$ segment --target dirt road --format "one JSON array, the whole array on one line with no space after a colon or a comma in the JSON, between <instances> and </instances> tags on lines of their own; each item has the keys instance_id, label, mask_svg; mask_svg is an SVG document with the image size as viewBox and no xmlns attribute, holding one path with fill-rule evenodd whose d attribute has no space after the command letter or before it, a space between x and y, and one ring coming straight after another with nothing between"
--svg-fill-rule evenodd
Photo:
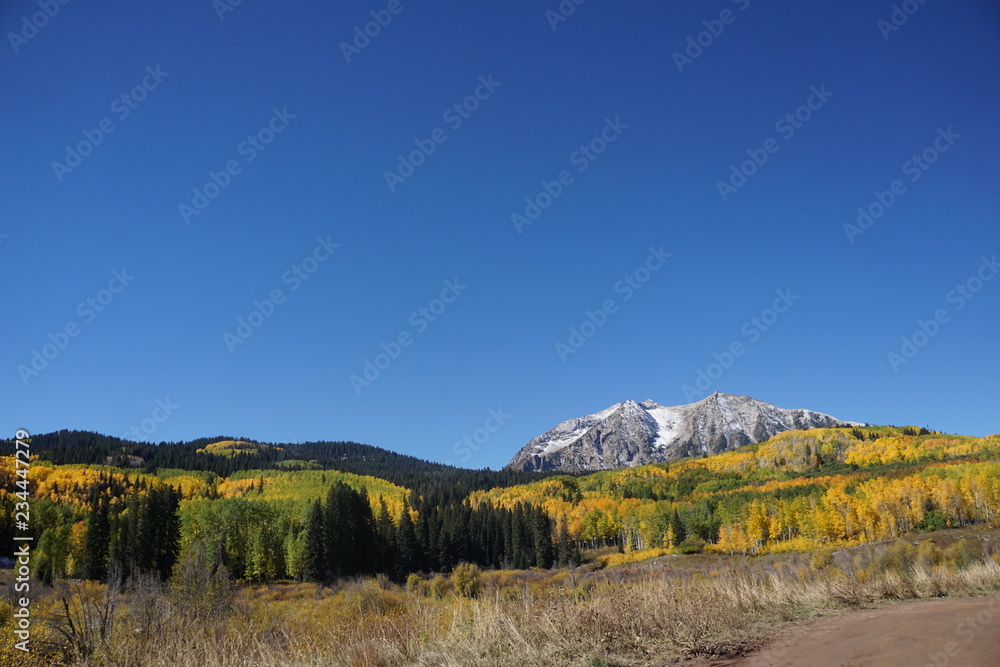
<instances>
[{"instance_id":1,"label":"dirt road","mask_svg":"<svg viewBox=\"0 0 1000 667\"><path fill-rule=\"evenodd\" d=\"M704 667L1000 667L1000 598L981 598L925 600L905 602L879 609L850 612L793 626L791 630L752 655L732 660L717 660L695 663Z\"/></svg>"}]
</instances>

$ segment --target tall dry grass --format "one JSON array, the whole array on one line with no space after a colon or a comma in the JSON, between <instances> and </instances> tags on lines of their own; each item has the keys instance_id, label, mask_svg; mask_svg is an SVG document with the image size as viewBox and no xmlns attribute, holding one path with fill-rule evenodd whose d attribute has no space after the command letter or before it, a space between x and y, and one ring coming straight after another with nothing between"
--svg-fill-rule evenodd
<instances>
[{"instance_id":1,"label":"tall dry grass","mask_svg":"<svg viewBox=\"0 0 1000 667\"><path fill-rule=\"evenodd\" d=\"M141 578L122 590L93 584L66 583L47 590L35 609L39 642L31 663L10 660L9 664L54 664L169 667L310 667L314 666L393 667L420 665L467 667L583 666L602 667L663 664L695 655L738 655L782 623L839 609L902 599L986 594L1000 590L1000 563L986 549L967 546L947 554L934 547L901 543L847 554L818 554L768 560L727 559L687 561L680 556L655 564L586 572L482 572L474 589L463 578L411 581L403 588L382 578L342 583L329 587L293 583L256 588L233 587L222 574L209 575L192 565L167 587ZM8 628L0 630L6 647Z\"/></svg>"}]
</instances>

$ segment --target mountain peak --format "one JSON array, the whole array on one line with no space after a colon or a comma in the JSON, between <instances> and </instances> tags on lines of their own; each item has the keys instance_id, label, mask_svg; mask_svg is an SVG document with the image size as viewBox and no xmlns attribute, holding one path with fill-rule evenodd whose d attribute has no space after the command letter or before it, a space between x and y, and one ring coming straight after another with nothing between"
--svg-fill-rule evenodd
<instances>
[{"instance_id":1,"label":"mountain peak","mask_svg":"<svg viewBox=\"0 0 1000 667\"><path fill-rule=\"evenodd\" d=\"M767 439L786 430L854 425L822 413L798 409L787 410L751 397L716 392L694 403L671 407L661 405L649 399L639 403L629 399L596 413L565 421L549 431L533 439L515 455L507 467L520 470L564 470L569 472L606 469L641 465L708 453L716 453Z\"/></svg>"}]
</instances>

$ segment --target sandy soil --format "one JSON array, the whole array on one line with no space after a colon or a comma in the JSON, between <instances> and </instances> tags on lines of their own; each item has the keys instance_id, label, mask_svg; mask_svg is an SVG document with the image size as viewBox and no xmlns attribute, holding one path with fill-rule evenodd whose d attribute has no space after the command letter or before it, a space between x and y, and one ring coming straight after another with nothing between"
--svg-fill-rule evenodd
<instances>
[{"instance_id":1,"label":"sandy soil","mask_svg":"<svg viewBox=\"0 0 1000 667\"><path fill-rule=\"evenodd\" d=\"M851 612L791 626L791 630L753 654L738 659L700 661L692 665L700 667L1000 667L1000 597L910 601L878 609Z\"/></svg>"}]
</instances>

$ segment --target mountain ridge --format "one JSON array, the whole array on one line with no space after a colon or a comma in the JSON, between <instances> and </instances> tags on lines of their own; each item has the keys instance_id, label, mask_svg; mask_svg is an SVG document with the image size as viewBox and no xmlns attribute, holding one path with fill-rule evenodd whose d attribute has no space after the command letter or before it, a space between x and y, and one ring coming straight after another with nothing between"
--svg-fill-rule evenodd
<instances>
[{"instance_id":1,"label":"mountain ridge","mask_svg":"<svg viewBox=\"0 0 1000 667\"><path fill-rule=\"evenodd\" d=\"M812 428L858 426L863 424L839 419L826 414L806 409L786 409L749 397L716 392L700 401L678 406L665 406L648 399L640 403L630 399L594 413L564 421L528 442L505 467L510 470L579 472L637 466L704 454L715 454L744 445L763 441L783 431Z\"/></svg>"},{"instance_id":2,"label":"mountain ridge","mask_svg":"<svg viewBox=\"0 0 1000 667\"><path fill-rule=\"evenodd\" d=\"M434 488L455 496L470 490L525 482L537 476L517 471L461 468L434 462L373 445L350 441L266 442L247 437L219 436L156 444L129 440L92 431L63 429L31 435L31 453L57 465L104 465L147 472L162 468L211 472L225 478L240 470L250 469L279 470L305 469L338 471L358 475L375 477L410 489L418 488L423 492ZM255 446L227 451L212 451L215 444L238 441ZM7 451L13 450L13 444L4 439L0 441L10 444Z\"/></svg>"}]
</instances>

